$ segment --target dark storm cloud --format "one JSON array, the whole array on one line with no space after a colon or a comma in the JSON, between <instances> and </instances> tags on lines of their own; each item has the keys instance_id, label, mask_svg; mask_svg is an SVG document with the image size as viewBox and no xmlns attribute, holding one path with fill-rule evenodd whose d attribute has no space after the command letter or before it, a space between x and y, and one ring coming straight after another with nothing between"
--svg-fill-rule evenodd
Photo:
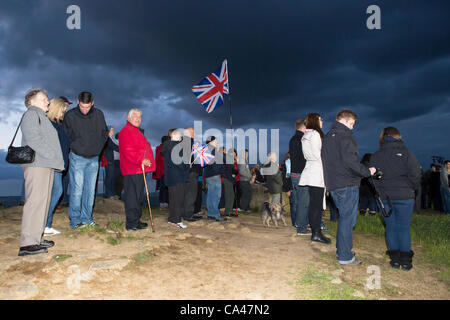
<instances>
[{"instance_id":1,"label":"dark storm cloud","mask_svg":"<svg viewBox=\"0 0 450 320\"><path fill-rule=\"evenodd\" d=\"M0 97L18 99L29 86L43 86L55 95L64 94L74 100L80 90L93 90L98 107L102 108L112 124L116 126L123 124L123 114L130 108L136 106L145 108L144 128L155 133L154 142L171 127L183 126L195 119L203 119L211 126L227 127L229 118L227 105L207 116L189 89L203 77L217 68L225 56L229 62L234 126L277 127L283 129L280 138L286 140L291 133L293 121L309 112L320 112L330 124L339 108L350 107L357 112L361 120L358 134L362 137L361 146L374 139L383 125L406 120L425 122L438 112L448 121L449 95L450 48L449 1L338 1L205 1L193 0L143 1L9 1L0 3L0 69L12 70L11 82L0 82ZM72 4L81 6L81 31L71 31L66 28L66 7ZM371 31L366 28L366 7L375 3L381 7L381 30ZM428 133L435 138L449 129L433 126Z\"/></svg>"}]
</instances>

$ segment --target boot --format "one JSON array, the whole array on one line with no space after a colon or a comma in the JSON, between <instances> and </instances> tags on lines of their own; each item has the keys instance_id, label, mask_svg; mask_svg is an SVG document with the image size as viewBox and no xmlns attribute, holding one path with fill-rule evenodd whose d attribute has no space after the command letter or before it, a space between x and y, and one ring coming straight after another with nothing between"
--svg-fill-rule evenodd
<instances>
[{"instance_id":1,"label":"boot","mask_svg":"<svg viewBox=\"0 0 450 320\"><path fill-rule=\"evenodd\" d=\"M400 267L400 251L396 250L390 250L386 252L390 257L391 261L390 262L391 267L397 269L401 268Z\"/></svg>"},{"instance_id":2,"label":"boot","mask_svg":"<svg viewBox=\"0 0 450 320\"><path fill-rule=\"evenodd\" d=\"M402 268L402 270L406 271L410 270L413 266L412 264L412 260L414 253L412 250L408 252L400 252L400 259L399 261Z\"/></svg>"},{"instance_id":3,"label":"boot","mask_svg":"<svg viewBox=\"0 0 450 320\"><path fill-rule=\"evenodd\" d=\"M320 242L320 243L329 244L331 243L331 239L330 239L326 237L322 234L320 228L319 230L313 231L312 232L311 241Z\"/></svg>"}]
</instances>

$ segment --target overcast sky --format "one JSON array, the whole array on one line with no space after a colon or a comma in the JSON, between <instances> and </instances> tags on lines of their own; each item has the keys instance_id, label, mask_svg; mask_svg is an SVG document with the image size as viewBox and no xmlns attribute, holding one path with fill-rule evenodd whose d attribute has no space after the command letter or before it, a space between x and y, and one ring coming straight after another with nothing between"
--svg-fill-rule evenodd
<instances>
[{"instance_id":1,"label":"overcast sky","mask_svg":"<svg viewBox=\"0 0 450 320\"><path fill-rule=\"evenodd\" d=\"M429 167L432 154L450 158L450 1L419 1L309 0L303 1L281 0L259 1L228 0L106 1L21 0L0 2L0 149L6 149L24 110L24 94L31 88L40 87L48 90L50 97L64 95L75 102L79 91L93 91L96 106L104 112L108 124L120 129L125 123L126 111L135 106L143 110L143 129L154 148L169 128L193 125L194 120L202 120L204 129L215 127L223 130L229 127L228 104L208 115L191 92L191 87L219 67L224 58L228 59L233 115L233 127L279 129L281 157L285 154L295 120L311 112L320 113L324 119L324 128L327 132L337 112L344 107L354 110L360 119L354 133L361 154L376 151L379 134L383 127L394 126L400 130L405 142L424 166ZM373 3L381 7L381 30L368 30L366 8ZM81 30L69 30L66 25L68 5L77 4L81 10ZM5 164L3 155L0 164L0 176L21 175L21 170Z\"/></svg>"}]
</instances>

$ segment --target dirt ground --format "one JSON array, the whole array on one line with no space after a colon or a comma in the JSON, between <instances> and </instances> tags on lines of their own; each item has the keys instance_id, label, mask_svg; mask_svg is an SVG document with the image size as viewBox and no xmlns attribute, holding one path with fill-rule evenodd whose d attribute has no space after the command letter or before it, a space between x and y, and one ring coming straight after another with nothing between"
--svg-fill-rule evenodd
<instances>
[{"instance_id":1,"label":"dirt ground","mask_svg":"<svg viewBox=\"0 0 450 320\"><path fill-rule=\"evenodd\" d=\"M421 247L415 247L416 254L413 270L406 272L390 268L384 242L381 237L356 235L354 239L354 250L363 263L361 267L340 267L335 260L335 238L331 233L332 244L328 246L311 242L309 237L298 236L287 218L289 227L267 228L262 226L260 214L254 213L230 218L224 223L213 222L205 219L187 224L188 229L179 229L167 224L167 211L153 210L156 232L152 233L150 228L133 232L121 231L112 224L125 220L122 202L113 200L100 200L96 203L94 217L102 229L86 231L69 230L67 212L54 214L53 228L63 231L60 235L45 237L55 241L56 245L46 254L18 257L22 206L0 210L0 299L169 299L173 300L196 299L272 299L279 300L328 298L337 299L450 299L449 286L436 277L437 270L433 270L421 260ZM380 287L370 286L373 267L379 271ZM143 221L149 222L148 211L144 211ZM329 219L326 213L323 220Z\"/></svg>"}]
</instances>

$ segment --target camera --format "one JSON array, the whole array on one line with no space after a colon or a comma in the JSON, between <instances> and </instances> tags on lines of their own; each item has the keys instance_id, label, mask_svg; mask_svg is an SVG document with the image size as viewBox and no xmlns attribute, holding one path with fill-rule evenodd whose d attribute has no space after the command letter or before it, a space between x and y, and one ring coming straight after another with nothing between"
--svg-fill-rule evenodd
<instances>
[{"instance_id":1,"label":"camera","mask_svg":"<svg viewBox=\"0 0 450 320\"><path fill-rule=\"evenodd\" d=\"M378 180L382 178L383 174L384 173L380 170L382 169L376 168L376 172L374 173L373 178Z\"/></svg>"}]
</instances>

